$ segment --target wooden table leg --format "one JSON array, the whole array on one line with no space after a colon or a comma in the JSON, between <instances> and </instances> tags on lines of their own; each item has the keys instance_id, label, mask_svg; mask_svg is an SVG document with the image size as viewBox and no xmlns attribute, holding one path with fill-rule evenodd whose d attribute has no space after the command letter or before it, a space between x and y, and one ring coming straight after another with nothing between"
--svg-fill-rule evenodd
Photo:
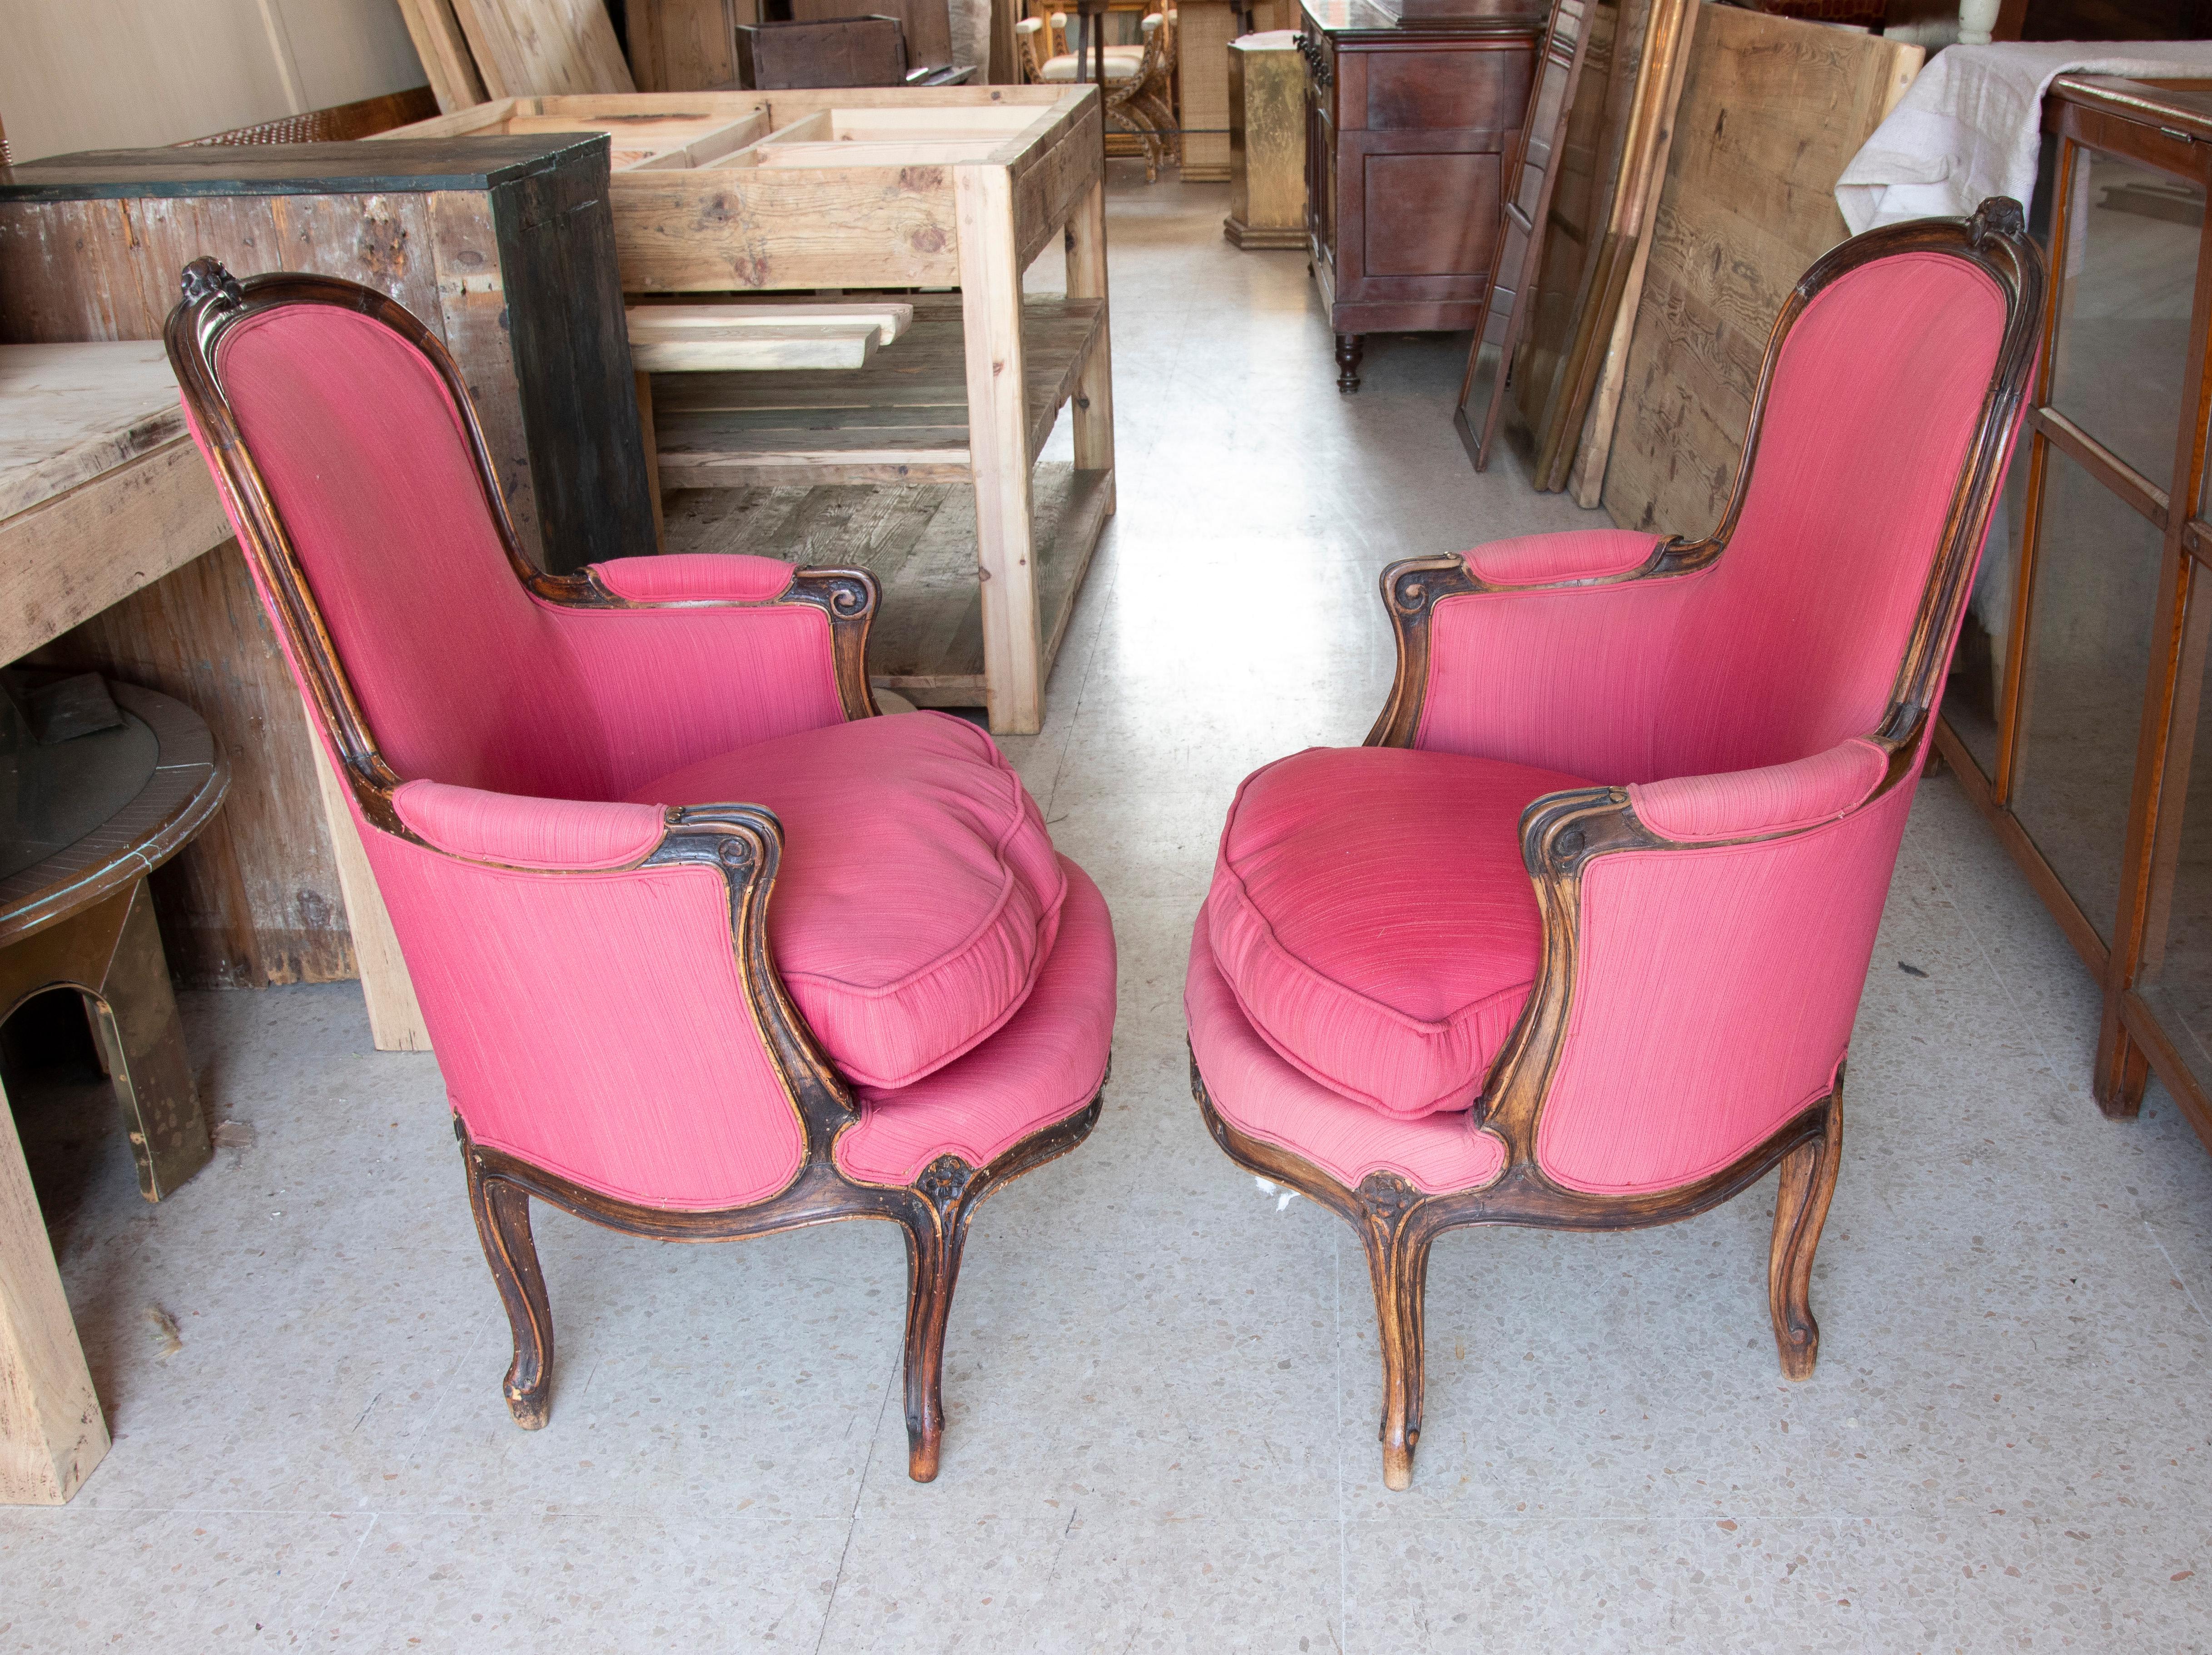
<instances>
[{"instance_id":1,"label":"wooden table leg","mask_svg":"<svg viewBox=\"0 0 2212 1655\"><path fill-rule=\"evenodd\" d=\"M0 1092L0 1505L58 1505L66 1502L108 1451L109 1436L70 1314L4 1092Z\"/></svg>"},{"instance_id":2,"label":"wooden table leg","mask_svg":"<svg viewBox=\"0 0 2212 1655\"><path fill-rule=\"evenodd\" d=\"M1031 477L1027 443L1021 284L1010 174L1003 167L954 167L969 411L969 439L975 492L987 702L990 729L996 733L1033 733L1042 727L1044 685L1033 535Z\"/></svg>"},{"instance_id":3,"label":"wooden table leg","mask_svg":"<svg viewBox=\"0 0 2212 1655\"><path fill-rule=\"evenodd\" d=\"M656 549L665 553L666 549L662 489L659 466L650 374L641 371L634 372L634 392L641 423L644 459L644 473L651 506Z\"/></svg>"},{"instance_id":4,"label":"wooden table leg","mask_svg":"<svg viewBox=\"0 0 2212 1655\"><path fill-rule=\"evenodd\" d=\"M27 999L52 989L73 989L87 998L96 1045L124 1117L142 1193L149 1201L161 1201L197 1172L211 1157L210 1138L190 1064L149 892L143 877L60 922L11 944L0 955L0 1015L9 1014Z\"/></svg>"},{"instance_id":5,"label":"wooden table leg","mask_svg":"<svg viewBox=\"0 0 2212 1655\"><path fill-rule=\"evenodd\" d=\"M1109 332L1110 304L1084 363L1073 395L1073 430L1075 466L1079 470L1113 471L1115 451ZM1107 253L1103 177L1095 182L1071 216L1066 229L1066 291L1071 298L1108 298ZM1116 506L1110 480L1107 496L1107 512L1110 515Z\"/></svg>"}]
</instances>

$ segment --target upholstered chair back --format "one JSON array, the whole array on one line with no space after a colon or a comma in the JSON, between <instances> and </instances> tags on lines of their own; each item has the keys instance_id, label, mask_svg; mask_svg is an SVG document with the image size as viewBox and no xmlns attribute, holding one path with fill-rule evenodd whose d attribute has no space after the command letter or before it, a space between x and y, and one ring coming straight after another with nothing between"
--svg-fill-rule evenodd
<instances>
[{"instance_id":1,"label":"upholstered chair back","mask_svg":"<svg viewBox=\"0 0 2212 1655\"><path fill-rule=\"evenodd\" d=\"M1723 553L1709 572L1685 578L1688 589L1652 727L1648 774L1605 778L1626 782L1732 771L1805 758L1882 723L1954 502L2006 326L2006 298L1989 275L1966 260L1931 252L1884 258L1844 276L1813 299L1790 332L1771 384L1742 512Z\"/></svg>"},{"instance_id":2,"label":"upholstered chair back","mask_svg":"<svg viewBox=\"0 0 2212 1655\"><path fill-rule=\"evenodd\" d=\"M401 776L503 793L584 800L617 797L600 733L555 629L511 569L453 403L427 359L380 321L331 304L273 307L240 320L221 338L216 364L245 442L273 497L336 650L386 761Z\"/></svg>"},{"instance_id":3,"label":"upholstered chair back","mask_svg":"<svg viewBox=\"0 0 2212 1655\"><path fill-rule=\"evenodd\" d=\"M1788 332L1769 387L1739 520L1721 526L1717 557L1694 547L1683 573L1613 585L1650 561L1654 540L1632 532L1594 531L1495 543L1468 554L1469 569L1492 589L1447 597L1435 605L1433 667L1413 744L1562 770L1616 785L1735 771L1804 759L1881 725L1931 579L2002 341L2008 305L1995 279L1970 260L1936 253L1905 252L1872 260L1837 276L1808 302ZM1521 623L1494 636L1486 610L1512 605ZM1575 692L1561 694L1554 672L1562 658L1577 662ZM1571 581L1545 593L1513 589Z\"/></svg>"}]
</instances>

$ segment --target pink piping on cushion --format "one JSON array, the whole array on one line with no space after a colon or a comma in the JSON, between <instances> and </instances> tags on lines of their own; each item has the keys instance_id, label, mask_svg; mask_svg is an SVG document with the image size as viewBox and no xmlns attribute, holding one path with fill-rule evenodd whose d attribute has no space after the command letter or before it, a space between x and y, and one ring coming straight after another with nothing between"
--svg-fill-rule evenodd
<instances>
[{"instance_id":1,"label":"pink piping on cushion","mask_svg":"<svg viewBox=\"0 0 2212 1655\"><path fill-rule=\"evenodd\" d=\"M1628 786L1630 801L1644 826L1662 837L1687 842L1796 831L1841 815L1869 797L1887 774L1888 757L1884 750L1863 737L1855 737L1821 753L1788 764L1715 776L1678 778Z\"/></svg>"},{"instance_id":2,"label":"pink piping on cushion","mask_svg":"<svg viewBox=\"0 0 2212 1655\"><path fill-rule=\"evenodd\" d=\"M1034 800L987 733L941 712L898 717L856 721L819 733L722 754L645 784L635 802L672 806L742 798L775 811L786 829L785 860L769 918L770 941L787 987L842 1073L861 1085L902 1087L972 1050L1016 1013L1053 950L1067 885ZM899 830L926 803L946 831L923 837ZM902 903L886 908L881 891L900 891Z\"/></svg>"},{"instance_id":3,"label":"pink piping on cushion","mask_svg":"<svg viewBox=\"0 0 2212 1655\"><path fill-rule=\"evenodd\" d=\"M1211 952L1252 1026L1285 1061L1322 1085L1381 1112L1406 1118L1468 1108L1525 1003L1541 956L1541 930L1534 895L1518 853L1517 819L1534 798L1590 784L1566 773L1487 764L1441 754L1358 748L1309 750L1264 767L1241 783L1228 815L1204 916ZM1453 915L1465 930L1449 943L1429 927L1425 939L1443 960L1420 958L1392 924L1410 902L1431 913L1439 877L1455 879ZM1334 824L1357 820L1389 828L1386 843L1352 848ZM1362 856L1358 879L1345 876L1353 856Z\"/></svg>"},{"instance_id":4,"label":"pink piping on cushion","mask_svg":"<svg viewBox=\"0 0 2212 1655\"><path fill-rule=\"evenodd\" d=\"M618 559L589 565L589 570L608 591L630 602L763 601L781 596L790 587L796 566L787 562L744 554L672 554Z\"/></svg>"},{"instance_id":5,"label":"pink piping on cushion","mask_svg":"<svg viewBox=\"0 0 2212 1655\"><path fill-rule=\"evenodd\" d=\"M1431 1194L1477 1188L1492 1182L1504 1166L1503 1142L1489 1133L1471 1129L1468 1116L1458 1112L1401 1120L1333 1092L1291 1066L1261 1039L1241 1010L1211 951L1202 914L1194 929L1185 991L1185 1007L1192 1049L1218 1112L1249 1135L1299 1155L1350 1188L1378 1170L1395 1172Z\"/></svg>"},{"instance_id":6,"label":"pink piping on cushion","mask_svg":"<svg viewBox=\"0 0 2212 1655\"><path fill-rule=\"evenodd\" d=\"M1538 1164L1553 1181L1575 1190L1621 1195L1676 1188L1723 1168L1765 1139L1828 1090L1845 1053L1913 789L1908 782L1844 819L1795 836L1732 846L1615 853L1595 858L1583 877L1578 964L1567 1037L1539 1121Z\"/></svg>"},{"instance_id":7,"label":"pink piping on cushion","mask_svg":"<svg viewBox=\"0 0 2212 1655\"><path fill-rule=\"evenodd\" d=\"M613 1197L658 1208L699 1210L743 1205L773 1195L796 1174L805 1147L799 1120L763 1048L737 972L726 883L717 869L690 867L586 873L528 873L464 862L367 826L356 813L371 865L400 939L452 1104L475 1140Z\"/></svg>"},{"instance_id":8,"label":"pink piping on cushion","mask_svg":"<svg viewBox=\"0 0 2212 1655\"><path fill-rule=\"evenodd\" d=\"M666 835L665 813L647 805L556 800L501 794L416 779L402 784L393 793L394 809L409 828L435 848L458 856L524 868L599 870L632 866L648 856Z\"/></svg>"},{"instance_id":9,"label":"pink piping on cushion","mask_svg":"<svg viewBox=\"0 0 2212 1655\"><path fill-rule=\"evenodd\" d=\"M1523 586L1551 581L1587 580L1625 573L1644 564L1660 543L1660 538L1650 533L1606 529L1574 531L1516 537L1487 543L1463 554L1467 567L1489 586Z\"/></svg>"},{"instance_id":10,"label":"pink piping on cushion","mask_svg":"<svg viewBox=\"0 0 2212 1655\"><path fill-rule=\"evenodd\" d=\"M861 1120L836 1140L835 1157L846 1174L866 1183L908 1183L940 1154L955 1153L972 1166L984 1165L1022 1140L1082 1109L1098 1091L1107 1065L1115 1007L1115 950L1110 917L1095 884L1072 861L1059 858L1067 888L1056 941L1026 1001L997 1031L964 1056L902 1089L860 1088Z\"/></svg>"}]
</instances>

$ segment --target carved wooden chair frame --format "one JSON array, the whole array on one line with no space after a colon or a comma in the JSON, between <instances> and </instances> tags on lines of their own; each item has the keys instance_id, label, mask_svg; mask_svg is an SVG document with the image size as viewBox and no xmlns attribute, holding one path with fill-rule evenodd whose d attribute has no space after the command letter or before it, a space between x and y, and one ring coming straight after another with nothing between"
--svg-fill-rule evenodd
<instances>
[{"instance_id":1,"label":"carved wooden chair frame","mask_svg":"<svg viewBox=\"0 0 2212 1655\"><path fill-rule=\"evenodd\" d=\"M667 839L641 866L700 865L719 869L726 882L733 952L752 1019L805 1135L801 1165L782 1190L750 1204L714 1211L661 1209L616 1200L510 1154L472 1142L459 1114L454 1118L476 1227L513 1330L514 1356L503 1388L514 1421L531 1430L548 1422L554 1342L549 1302L530 1227L531 1197L619 1232L687 1243L746 1238L850 1218L890 1220L902 1228L908 1259L904 1396L911 1477L925 1482L937 1475L942 1425L942 1341L968 1227L979 1203L1010 1180L1069 1151L1086 1138L1102 1110L1104 1082L1085 1110L1026 1138L980 1167L948 1153L932 1162L908 1184L879 1186L847 1177L832 1155L836 1139L859 1122L858 1105L787 991L770 953L766 919L784 842L777 818L757 805L721 804L671 809ZM393 806L401 778L380 754L269 490L246 447L212 363L222 336L240 321L276 307L321 303L359 313L390 329L428 359L461 416L479 484L516 579L541 601L583 610L666 607L624 600L584 572L565 576L540 572L522 556L465 384L441 341L406 309L380 292L340 278L285 271L236 281L213 259L198 259L183 272L183 301L168 319L165 338L186 405L211 450L239 518L240 543L277 611L278 627L336 748L343 776L362 813L376 829L421 845ZM810 605L827 616L842 708L848 720L878 715L866 669L866 639L880 595L873 576L862 569L802 569L777 604ZM684 601L684 608L763 605Z\"/></svg>"},{"instance_id":2,"label":"carved wooden chair frame","mask_svg":"<svg viewBox=\"0 0 2212 1655\"><path fill-rule=\"evenodd\" d=\"M1837 1177L1841 1142L1843 1071L1832 1091L1726 1168L1680 1189L1624 1196L1583 1193L1551 1182L1537 1162L1538 1127L1569 1027L1577 972L1581 882L1592 861L1607 854L1702 849L1658 837L1641 824L1624 788L1606 787L1554 794L1533 802L1520 821L1523 861L1534 885L1544 929L1540 967L1528 1001L1473 1104L1470 1129L1494 1133L1505 1147L1504 1171L1487 1185L1464 1191L1428 1194L1394 1172L1376 1171L1352 1188L1297 1154L1245 1134L1216 1110L1194 1056L1191 1086L1212 1135L1234 1162L1301 1191L1342 1216L1361 1236L1375 1292L1385 1382L1382 1436L1387 1485L1407 1488L1423 1412L1423 1303L1429 1250L1442 1232L1462 1226L1505 1224L1588 1232L1669 1224L1711 1210L1781 1165L1768 1274L1770 1313L1784 1376L1811 1377L1820 1335L1809 1303L1809 1273ZM1874 230L1840 245L1811 266L1784 303L1770 337L1731 497L1718 529L1702 540L1664 540L1644 565L1626 574L1553 583L1559 587L1609 585L1686 576L1723 557L1743 508L1771 385L1784 340L1809 301L1835 280L1879 259L1921 251L1963 259L1991 276L2008 299L2008 319L1990 389L1949 503L1942 537L1882 723L1867 738L1888 753L1888 770L1862 810L1915 776L1947 661L2036 356L2045 277L2015 202L1993 198L1967 220L1927 220ZM1492 590L1455 555L1401 560L1383 570L1380 588L1397 636L1397 671L1389 700L1364 745L1411 746L1420 723L1434 605L1444 597Z\"/></svg>"}]
</instances>

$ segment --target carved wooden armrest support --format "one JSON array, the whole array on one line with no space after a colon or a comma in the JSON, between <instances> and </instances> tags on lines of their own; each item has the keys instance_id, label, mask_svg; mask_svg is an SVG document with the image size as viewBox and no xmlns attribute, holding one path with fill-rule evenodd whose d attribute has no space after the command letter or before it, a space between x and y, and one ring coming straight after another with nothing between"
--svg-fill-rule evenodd
<instances>
[{"instance_id":1,"label":"carved wooden armrest support","mask_svg":"<svg viewBox=\"0 0 2212 1655\"><path fill-rule=\"evenodd\" d=\"M801 1117L808 1137L810 1158L828 1161L833 1140L859 1111L856 1100L821 1048L776 971L769 945L766 916L781 855L783 836L779 819L764 807L743 803L694 806L670 812L668 835L643 867L709 866L720 872L727 885L732 938L739 974L755 1024Z\"/></svg>"}]
</instances>

